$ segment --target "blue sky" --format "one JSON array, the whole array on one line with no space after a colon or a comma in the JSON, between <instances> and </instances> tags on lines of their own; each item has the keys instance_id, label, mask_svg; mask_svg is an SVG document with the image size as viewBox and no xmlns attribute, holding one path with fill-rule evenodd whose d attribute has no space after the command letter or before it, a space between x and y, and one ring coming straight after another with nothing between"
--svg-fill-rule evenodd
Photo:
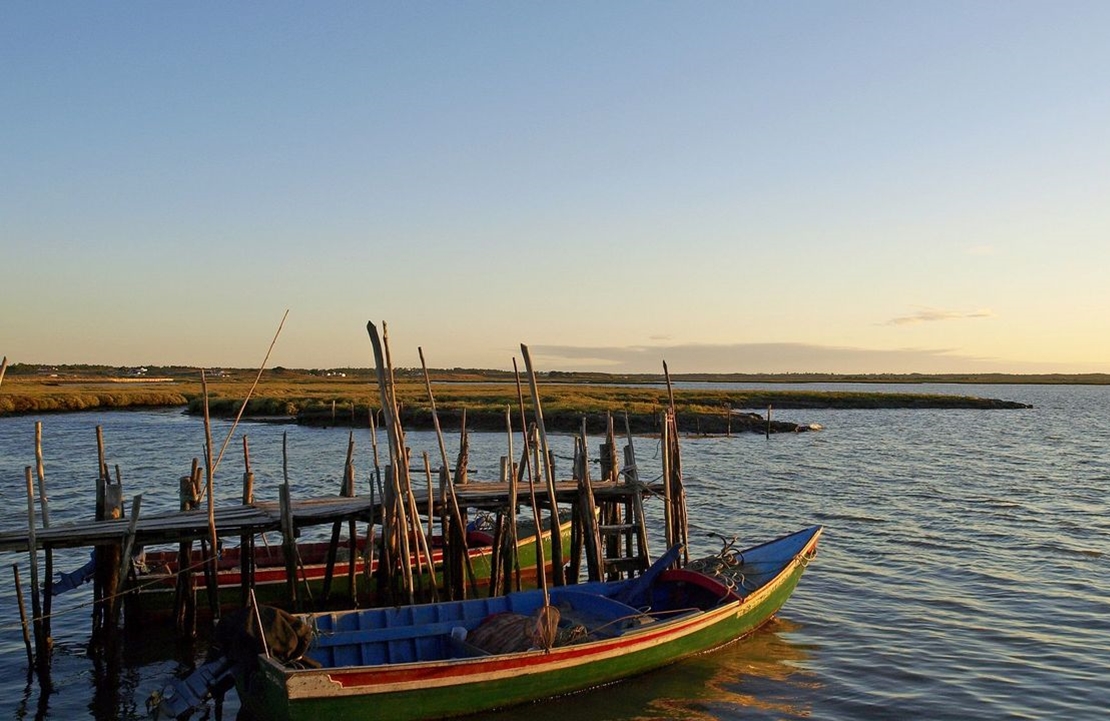
<instances>
[{"instance_id":1,"label":"blue sky","mask_svg":"<svg viewBox=\"0 0 1110 721\"><path fill-rule=\"evenodd\" d=\"M0 349L12 362L257 366L287 308L290 314L269 363L294 367L371 366L366 320L387 321L396 365L418 365L418 345L432 366L509 368L523 341L541 368L656 372L665 358L673 371L956 372L1110 372L1110 42L1110 4L1102 2L483 3L8 3L0 4Z\"/></svg>"}]
</instances>

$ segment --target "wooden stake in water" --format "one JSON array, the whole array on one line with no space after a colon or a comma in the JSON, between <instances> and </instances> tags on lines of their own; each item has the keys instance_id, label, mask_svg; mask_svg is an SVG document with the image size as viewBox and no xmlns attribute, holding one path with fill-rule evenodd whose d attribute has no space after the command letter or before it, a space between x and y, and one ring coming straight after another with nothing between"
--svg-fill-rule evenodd
<instances>
[{"instance_id":1,"label":"wooden stake in water","mask_svg":"<svg viewBox=\"0 0 1110 721\"><path fill-rule=\"evenodd\" d=\"M384 346L388 341L381 338L373 322L368 322L367 329L375 359L375 365L387 435L390 445L391 473L386 473L391 494L383 498L383 523L386 516L392 516L396 521L397 528L391 527L390 531L396 533L400 547L399 561L406 593L410 604L415 603L408 532L408 522L404 500L402 474L408 475L407 456L404 446L403 430L397 416L397 407L391 369L387 364Z\"/></svg>"},{"instance_id":2,"label":"wooden stake in water","mask_svg":"<svg viewBox=\"0 0 1110 721\"><path fill-rule=\"evenodd\" d=\"M218 621L220 616L216 557L218 542L214 510L214 472L215 466L209 409L209 398L205 372L201 368L201 378L203 398L203 414L205 434L205 465L208 525L208 544L205 561L207 587L210 607L213 621Z\"/></svg>"},{"instance_id":3,"label":"wooden stake in water","mask_svg":"<svg viewBox=\"0 0 1110 721\"><path fill-rule=\"evenodd\" d=\"M477 597L477 586L475 574L470 560L466 543L466 529L458 502L453 480L450 473L450 467L442 431L439 422L429 374L421 347L418 351L422 366L426 389L428 395L443 466L446 470L446 484L452 528L455 534L452 542L457 543L457 549L465 560L465 568L470 584L472 595Z\"/></svg>"},{"instance_id":4,"label":"wooden stake in water","mask_svg":"<svg viewBox=\"0 0 1110 721\"><path fill-rule=\"evenodd\" d=\"M240 554L241 602L244 606L249 603L255 582L254 559L254 535L250 533L245 533L240 536ZM245 470L243 476L242 502L245 506L253 503L254 474L251 468L248 439L244 434L242 441Z\"/></svg>"},{"instance_id":5,"label":"wooden stake in water","mask_svg":"<svg viewBox=\"0 0 1110 721\"><path fill-rule=\"evenodd\" d=\"M30 633L26 616L26 610L19 572L18 563L13 563L12 568L23 637L27 654L30 674L30 670L34 668L34 656L31 643Z\"/></svg>"},{"instance_id":6,"label":"wooden stake in water","mask_svg":"<svg viewBox=\"0 0 1110 721\"><path fill-rule=\"evenodd\" d=\"M50 529L49 502L46 487L44 460L42 448L42 422L36 421L35 428L36 464L41 514L44 529ZM49 641L51 637L51 622L53 587L53 549L51 545L46 545L44 556L43 623L44 634Z\"/></svg>"},{"instance_id":7,"label":"wooden stake in water","mask_svg":"<svg viewBox=\"0 0 1110 721\"><path fill-rule=\"evenodd\" d=\"M38 572L34 490L31 467L27 466L25 470L28 511L28 549L29 553L32 600L32 621L40 681L44 685L48 685L48 656L47 643L43 633L40 602L39 597Z\"/></svg>"},{"instance_id":8,"label":"wooden stake in water","mask_svg":"<svg viewBox=\"0 0 1110 721\"><path fill-rule=\"evenodd\" d=\"M539 433L540 446L544 472L550 504L551 518L552 575L554 586L564 586L563 562L560 526L555 486L554 470L552 462L553 456L547 439L535 373L527 346L523 343L520 346L526 367L533 404L536 423Z\"/></svg>"}]
</instances>

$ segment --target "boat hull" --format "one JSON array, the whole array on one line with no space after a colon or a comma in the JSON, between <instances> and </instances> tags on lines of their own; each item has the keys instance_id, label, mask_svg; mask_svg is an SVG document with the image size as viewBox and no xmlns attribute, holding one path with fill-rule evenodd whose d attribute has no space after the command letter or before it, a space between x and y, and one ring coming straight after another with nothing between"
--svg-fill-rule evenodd
<instances>
[{"instance_id":1,"label":"boat hull","mask_svg":"<svg viewBox=\"0 0 1110 721\"><path fill-rule=\"evenodd\" d=\"M821 528L816 527L800 552L772 579L742 599L735 596L713 609L655 623L613 638L554 648L467 659L291 671L263 657L258 672L241 685L240 694L245 706L260 718L298 721L323 718L411 720L441 718L471 714L599 686L655 669L692 655L705 652L747 636L771 619L789 598L815 550Z\"/></svg>"}]
</instances>

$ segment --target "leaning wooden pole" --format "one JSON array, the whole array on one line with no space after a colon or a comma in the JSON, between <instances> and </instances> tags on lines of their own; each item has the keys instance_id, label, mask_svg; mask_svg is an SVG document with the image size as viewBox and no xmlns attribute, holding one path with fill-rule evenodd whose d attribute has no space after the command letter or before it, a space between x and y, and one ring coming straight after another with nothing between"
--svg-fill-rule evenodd
<instances>
[{"instance_id":1,"label":"leaning wooden pole","mask_svg":"<svg viewBox=\"0 0 1110 721\"><path fill-rule=\"evenodd\" d=\"M214 492L214 478L215 462L213 458L213 449L208 388L204 369L201 369L201 378L203 401L203 414L205 434L205 467L207 506L208 544L205 561L208 596L213 622L218 622L220 616L217 571L217 553L218 539L215 521Z\"/></svg>"},{"instance_id":2,"label":"leaning wooden pole","mask_svg":"<svg viewBox=\"0 0 1110 721\"><path fill-rule=\"evenodd\" d=\"M565 583L559 513L557 503L552 455L546 433L536 378L529 351L525 344L520 345L525 364L533 403L536 423L538 429L544 474L550 503L551 523L552 573L554 585L561 586Z\"/></svg>"},{"instance_id":3,"label":"leaning wooden pole","mask_svg":"<svg viewBox=\"0 0 1110 721\"><path fill-rule=\"evenodd\" d=\"M418 348L418 352L421 362L426 388L428 394L434 426L441 455L442 464L447 470L447 490L453 529L455 529L456 536L455 540L459 545L457 550L465 560L465 569L470 585L472 595L477 598L477 582L466 544L466 531L456 494L442 431L439 421L430 379L422 348Z\"/></svg>"},{"instance_id":4,"label":"leaning wooden pole","mask_svg":"<svg viewBox=\"0 0 1110 721\"><path fill-rule=\"evenodd\" d=\"M12 563L11 566L13 574L24 643L28 660L28 681L34 666L34 653L32 649L31 637L27 620L25 602L20 579L18 563Z\"/></svg>"},{"instance_id":5,"label":"leaning wooden pole","mask_svg":"<svg viewBox=\"0 0 1110 721\"><path fill-rule=\"evenodd\" d=\"M520 376L515 357L513 363L516 382L519 410L521 416L523 435L523 454L524 460L522 464L521 473L527 472L530 504L532 508L535 527L534 542L535 540L537 583L544 592L545 606L548 602L547 589L546 558L542 538L542 524L535 489L535 477L538 472L535 468L536 463L533 459L533 453L535 426L527 425L525 406Z\"/></svg>"},{"instance_id":6,"label":"leaning wooden pole","mask_svg":"<svg viewBox=\"0 0 1110 721\"><path fill-rule=\"evenodd\" d=\"M408 472L403 437L398 433L399 423L396 417L396 402L387 370L382 340L373 322L367 322L367 329L375 358L376 372L389 446L392 473L388 473L393 497L383 499L383 514L394 513L400 529L398 534L401 550L399 559L406 592L410 604L415 602L408 538L408 527L399 477L401 473Z\"/></svg>"},{"instance_id":7,"label":"leaning wooden pole","mask_svg":"<svg viewBox=\"0 0 1110 721\"><path fill-rule=\"evenodd\" d=\"M262 374L283 327L289 313L287 309L273 338L252 385L245 397L220 449L219 453L212 465L212 473L217 469L223 457L224 453L259 382Z\"/></svg>"},{"instance_id":8,"label":"leaning wooden pole","mask_svg":"<svg viewBox=\"0 0 1110 721\"><path fill-rule=\"evenodd\" d=\"M28 544L32 601L32 623L34 636L37 665L40 681L44 687L49 685L49 652L46 638L43 631L43 624L41 606L39 598L38 568L34 490L31 466L25 467L28 513Z\"/></svg>"},{"instance_id":9,"label":"leaning wooden pole","mask_svg":"<svg viewBox=\"0 0 1110 721\"><path fill-rule=\"evenodd\" d=\"M41 514L44 529L50 529L49 501L46 486L45 466L42 445L42 421L36 421L35 430L36 466ZM53 549L51 545L46 545L44 549L43 623L43 631L46 638L51 639L51 623L53 588Z\"/></svg>"},{"instance_id":10,"label":"leaning wooden pole","mask_svg":"<svg viewBox=\"0 0 1110 721\"><path fill-rule=\"evenodd\" d=\"M250 601L255 584L254 534L250 532L246 532L240 535L240 575L241 605L246 608ZM253 504L254 475L251 466L248 439L244 434L242 441L244 468L241 502L245 506Z\"/></svg>"},{"instance_id":11,"label":"leaning wooden pole","mask_svg":"<svg viewBox=\"0 0 1110 721\"><path fill-rule=\"evenodd\" d=\"M282 441L282 454L283 482L279 487L279 508L283 555L285 565L287 589L289 596L290 607L295 611L300 610L297 587L297 552L295 540L295 528L291 506L292 505L288 469L287 442L287 434L283 432Z\"/></svg>"}]
</instances>

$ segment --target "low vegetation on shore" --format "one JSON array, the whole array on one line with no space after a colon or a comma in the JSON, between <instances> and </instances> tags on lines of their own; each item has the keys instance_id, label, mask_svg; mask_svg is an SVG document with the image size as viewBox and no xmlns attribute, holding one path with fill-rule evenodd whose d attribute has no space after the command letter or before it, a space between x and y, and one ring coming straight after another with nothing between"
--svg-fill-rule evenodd
<instances>
[{"instance_id":1,"label":"low vegetation on shore","mask_svg":"<svg viewBox=\"0 0 1110 721\"><path fill-rule=\"evenodd\" d=\"M673 392L681 426L689 432L714 433L747 429L762 432L768 429L765 414L770 406L774 411L823 408L1021 408L1022 404L996 399L952 395L819 390L714 390L708 383L792 381L817 381L814 376L675 375ZM203 396L199 369L179 367L129 369L77 366L46 369L18 365L10 367L0 391L0 415L77 411L95 409L180 407L193 414L203 413ZM380 406L377 384L370 369L298 370L278 368L264 372L244 412L244 417L323 425L366 426L370 412ZM668 402L668 390L661 375L625 376L553 372L540 374L540 393L547 427L559 430L577 430L585 419L591 432L604 428L606 414L613 414L622 429L626 413L633 432L654 431L658 415ZM468 428L503 429L507 409L518 423L519 403L515 378L509 372L456 369L430 371L441 424L457 428L465 411ZM258 371L239 369L206 370L210 414L219 417L235 417L254 382ZM402 368L396 374L398 398L406 427L431 427L432 420L422 371ZM773 421L771 431L804 430L808 425ZM822 382L860 382L859 377L820 376ZM906 376L883 376L884 382L907 382ZM933 377L933 382L944 382L948 377ZM525 404L531 406L525 387Z\"/></svg>"}]
</instances>

